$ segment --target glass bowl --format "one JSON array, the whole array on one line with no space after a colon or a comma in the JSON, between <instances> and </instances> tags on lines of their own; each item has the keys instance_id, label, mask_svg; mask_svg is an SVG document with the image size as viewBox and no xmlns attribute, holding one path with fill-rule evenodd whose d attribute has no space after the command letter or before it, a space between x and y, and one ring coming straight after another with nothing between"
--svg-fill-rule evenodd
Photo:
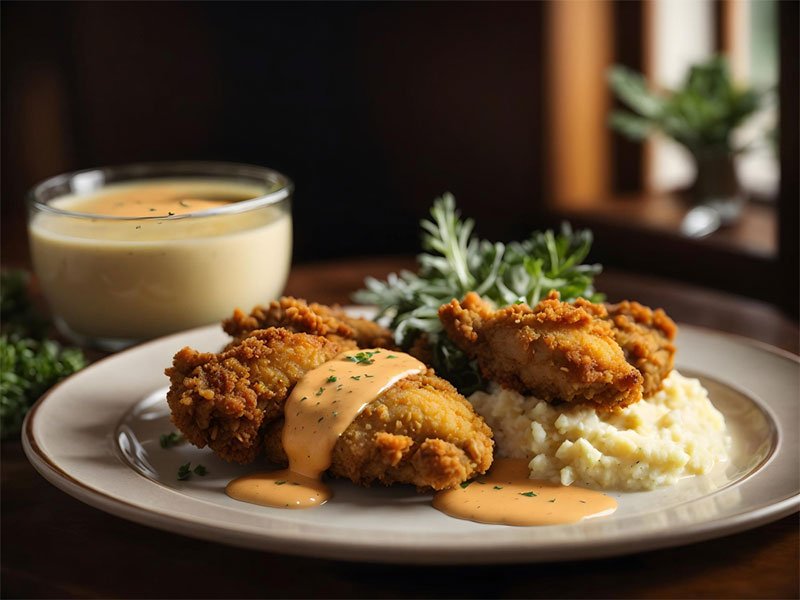
<instances>
[{"instance_id":1,"label":"glass bowl","mask_svg":"<svg viewBox=\"0 0 800 600\"><path fill-rule=\"evenodd\" d=\"M111 351L167 334L220 321L238 307L247 310L281 295L288 275L292 253L291 181L280 173L263 167L221 162L169 162L106 167L69 173L50 178L33 188L28 199L28 226L34 269L59 331L76 343ZM182 208L164 213L163 207L154 208L153 186L173 194ZM124 213L111 214L124 204ZM214 198L195 200L203 194Z\"/></svg>"}]
</instances>

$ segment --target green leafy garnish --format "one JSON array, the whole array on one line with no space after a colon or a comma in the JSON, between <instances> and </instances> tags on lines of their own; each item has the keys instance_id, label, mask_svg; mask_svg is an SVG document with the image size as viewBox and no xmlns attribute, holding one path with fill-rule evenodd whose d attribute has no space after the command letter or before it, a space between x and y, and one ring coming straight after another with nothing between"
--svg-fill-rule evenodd
<instances>
[{"instance_id":1,"label":"green leafy garnish","mask_svg":"<svg viewBox=\"0 0 800 600\"><path fill-rule=\"evenodd\" d=\"M499 486L496 485L492 488L495 490L499 490L503 489L503 486Z\"/></svg>"},{"instance_id":2,"label":"green leafy garnish","mask_svg":"<svg viewBox=\"0 0 800 600\"><path fill-rule=\"evenodd\" d=\"M325 391L323 387L320 387L316 393L314 394L317 396L321 396L324 392Z\"/></svg>"},{"instance_id":3,"label":"green leafy garnish","mask_svg":"<svg viewBox=\"0 0 800 600\"><path fill-rule=\"evenodd\" d=\"M360 303L378 305L378 318L389 317L396 343L407 351L421 335L425 337L432 351L432 365L438 373L452 382L464 395L484 387L485 383L476 365L444 335L438 316L439 307L455 298L460 300L471 290L500 308L520 302L533 306L552 290L558 291L565 302L582 297L594 301L603 300L593 289L593 277L601 271L601 266L584 264L592 243L591 231L573 231L566 223L558 235L552 231L534 232L527 240L505 244L483 240L473 235L474 220L461 218L452 195L448 193L435 200L431 212L431 219L422 221L424 253L418 256L419 270L415 273L404 271L399 274L390 274L385 282L367 277L364 289L355 293L354 300Z\"/></svg>"},{"instance_id":4,"label":"green leafy garnish","mask_svg":"<svg viewBox=\"0 0 800 600\"><path fill-rule=\"evenodd\" d=\"M49 322L36 311L28 295L29 278L26 271L15 270L0 272L0 438L7 439L19 432L26 413L35 401L50 388L61 380L84 367L88 362L80 350L73 348L64 348L58 342L45 339L49 329Z\"/></svg>"},{"instance_id":5,"label":"green leafy garnish","mask_svg":"<svg viewBox=\"0 0 800 600\"><path fill-rule=\"evenodd\" d=\"M177 477L178 480L188 480L191 476L191 463L187 462L178 468Z\"/></svg>"},{"instance_id":6,"label":"green leafy garnish","mask_svg":"<svg viewBox=\"0 0 800 600\"><path fill-rule=\"evenodd\" d=\"M170 448L182 443L184 440L183 436L177 432L172 432L168 434L162 434L159 439L160 444L161 448Z\"/></svg>"},{"instance_id":7,"label":"green leafy garnish","mask_svg":"<svg viewBox=\"0 0 800 600\"><path fill-rule=\"evenodd\" d=\"M337 377L332 375L327 378L327 383L332 383L337 381Z\"/></svg>"},{"instance_id":8,"label":"green leafy garnish","mask_svg":"<svg viewBox=\"0 0 800 600\"><path fill-rule=\"evenodd\" d=\"M474 480L469 480L471 481L466 481L461 483L460 486L463 489L467 488L467 487L473 483L474 483Z\"/></svg>"},{"instance_id":9,"label":"green leafy garnish","mask_svg":"<svg viewBox=\"0 0 800 600\"><path fill-rule=\"evenodd\" d=\"M286 484L288 482L285 480L280 480L275 482L275 485L279 485L278 486Z\"/></svg>"},{"instance_id":10,"label":"green leafy garnish","mask_svg":"<svg viewBox=\"0 0 800 600\"><path fill-rule=\"evenodd\" d=\"M49 340L39 341L28 338L13 340L2 334L0 338L0 430L3 440L19 432L25 415L32 404L50 388L61 380L84 367L87 362L81 351L73 348L62 348L57 342Z\"/></svg>"},{"instance_id":11,"label":"green leafy garnish","mask_svg":"<svg viewBox=\"0 0 800 600\"><path fill-rule=\"evenodd\" d=\"M351 356L347 356L346 360L353 362L357 364L370 365L374 363L374 359L372 358L374 355L379 353L379 351L362 351Z\"/></svg>"},{"instance_id":12,"label":"green leafy garnish","mask_svg":"<svg viewBox=\"0 0 800 600\"><path fill-rule=\"evenodd\" d=\"M202 464L198 464L193 470L191 466L191 462L187 462L178 468L177 477L178 480L187 480L191 478L192 473L193 473L199 476L203 476L207 475L208 471Z\"/></svg>"},{"instance_id":13,"label":"green leafy garnish","mask_svg":"<svg viewBox=\"0 0 800 600\"><path fill-rule=\"evenodd\" d=\"M521 493L520 494L520 495L528 497L534 497L539 495L532 491L527 491L529 492Z\"/></svg>"}]
</instances>

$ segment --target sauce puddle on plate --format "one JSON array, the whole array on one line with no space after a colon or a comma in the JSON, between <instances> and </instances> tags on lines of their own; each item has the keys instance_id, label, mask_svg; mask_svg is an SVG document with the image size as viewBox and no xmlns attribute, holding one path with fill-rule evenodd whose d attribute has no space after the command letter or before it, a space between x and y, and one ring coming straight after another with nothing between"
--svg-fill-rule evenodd
<instances>
[{"instance_id":1,"label":"sauce puddle on plate","mask_svg":"<svg viewBox=\"0 0 800 600\"><path fill-rule=\"evenodd\" d=\"M453 517L484 523L523 526L551 525L575 523L585 518L609 515L617 509L617 502L612 498L600 492L574 486L564 486L551 482L529 479L528 461L523 459L501 459L495 460L489 472L485 475L464 483L458 488L440 491L434 496L433 507Z\"/></svg>"}]
</instances>

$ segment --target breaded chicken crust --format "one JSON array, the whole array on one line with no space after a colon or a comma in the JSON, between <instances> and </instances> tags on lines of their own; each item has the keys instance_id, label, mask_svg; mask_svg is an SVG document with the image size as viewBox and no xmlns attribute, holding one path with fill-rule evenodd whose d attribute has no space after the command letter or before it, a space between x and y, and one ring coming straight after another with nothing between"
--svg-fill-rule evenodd
<instances>
[{"instance_id":1,"label":"breaded chicken crust","mask_svg":"<svg viewBox=\"0 0 800 600\"><path fill-rule=\"evenodd\" d=\"M597 318L585 308L559 301L557 293L553 293L534 307L520 304L493 311L477 294L470 292L461 303L455 300L439 308L439 317L448 336L469 356L476 359L484 376L506 387L550 401L590 403L606 409L621 408L642 399L642 375L626 359L608 322Z\"/></svg>"},{"instance_id":2,"label":"breaded chicken crust","mask_svg":"<svg viewBox=\"0 0 800 600\"><path fill-rule=\"evenodd\" d=\"M367 319L350 317L338 306L328 306L315 303L308 304L305 300L287 296L271 302L267 307L257 306L248 315L237 308L232 317L222 322L224 331L235 338L240 339L249 335L252 331L272 327L281 327L291 331L323 336L339 343L343 350L357 347L366 348L379 347L396 349L391 331Z\"/></svg>"},{"instance_id":3,"label":"breaded chicken crust","mask_svg":"<svg viewBox=\"0 0 800 600\"><path fill-rule=\"evenodd\" d=\"M492 462L493 443L491 430L463 396L450 384L430 371L404 378L383 393L366 407L344 432L334 448L330 473L364 485L376 482L388 485L397 482L413 484L420 488L447 489L487 471ZM284 422L282 418L269 426L265 438L266 455L273 462L286 465L287 459L281 441Z\"/></svg>"},{"instance_id":4,"label":"breaded chicken crust","mask_svg":"<svg viewBox=\"0 0 800 600\"><path fill-rule=\"evenodd\" d=\"M653 310L635 301L623 301L617 304L594 304L580 298L574 305L584 308L599 318L606 320L611 324L615 339L624 351L626 358L643 376L643 397L648 398L663 388L663 381L673 369L676 349L673 342L677 332L677 327L672 319L661 309Z\"/></svg>"},{"instance_id":5,"label":"breaded chicken crust","mask_svg":"<svg viewBox=\"0 0 800 600\"><path fill-rule=\"evenodd\" d=\"M186 347L175 355L172 367L165 370L171 383L167 396L173 422L189 442L201 448L207 445L225 460L242 463L253 462L261 452L266 438L269 458L285 460L280 440L285 401L296 383L309 371L334 358L343 350L339 344L324 337L271 328L256 331L219 354L198 352ZM410 483L422 488L442 489L453 486L487 470L492 463L492 431L451 384L429 372L402 379L369 404L340 437L334 449L331 472L364 485L372 481Z\"/></svg>"},{"instance_id":6,"label":"breaded chicken crust","mask_svg":"<svg viewBox=\"0 0 800 600\"><path fill-rule=\"evenodd\" d=\"M173 359L173 366L164 371L172 383L166 397L172 413L172 421L190 443L200 448L207 445L225 460L241 463L251 463L260 452L263 439L261 428L266 422L282 416L284 401L293 387L306 372L335 357L340 351L339 345L323 337L292 333L284 329L273 328L256 331L236 345L219 354L199 352L187 347L179 351Z\"/></svg>"}]
</instances>

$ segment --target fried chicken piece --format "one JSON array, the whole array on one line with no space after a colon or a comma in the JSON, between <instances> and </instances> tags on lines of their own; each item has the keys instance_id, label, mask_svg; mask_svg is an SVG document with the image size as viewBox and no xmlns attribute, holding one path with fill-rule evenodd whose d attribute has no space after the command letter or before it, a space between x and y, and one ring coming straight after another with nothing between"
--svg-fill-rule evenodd
<instances>
[{"instance_id":1,"label":"fried chicken piece","mask_svg":"<svg viewBox=\"0 0 800 600\"><path fill-rule=\"evenodd\" d=\"M295 384L309 371L332 359L343 350L339 344L324 337L290 332L279 327L256 331L220 354L201 353L186 347L176 354L171 368L165 370L172 384L167 395L173 421L189 442L201 448L208 445L221 457L232 462L249 463L256 459L266 439L270 445L269 457L278 459L283 453L277 432L282 428L284 404ZM430 372L402 379L367 406L339 439L334 449L332 472L361 484L373 481L411 483L419 487L439 489L451 487L487 470L492 462L492 432L470 405L452 386Z\"/></svg>"},{"instance_id":2,"label":"fried chicken piece","mask_svg":"<svg viewBox=\"0 0 800 600\"><path fill-rule=\"evenodd\" d=\"M636 367L643 376L643 398L649 398L663 387L663 381L673 368L676 348L673 343L678 327L662 309L653 310L635 301L623 301L617 304L594 304L580 298L574 305L584 308L596 316L606 320L611 324L615 339L622 348L629 363Z\"/></svg>"},{"instance_id":3,"label":"fried chicken piece","mask_svg":"<svg viewBox=\"0 0 800 600\"><path fill-rule=\"evenodd\" d=\"M552 293L534 308L519 304L495 311L475 293L469 293L461 303L456 300L439 308L439 318L452 341L471 357L476 358L484 376L505 387L532 394L547 401L586 402L608 409L621 408L642 399L642 375L626 360L609 323L596 317L585 308L559 301L557 293Z\"/></svg>"},{"instance_id":4,"label":"fried chicken piece","mask_svg":"<svg viewBox=\"0 0 800 600\"><path fill-rule=\"evenodd\" d=\"M283 404L291 389L306 372L335 357L340 351L339 345L323 337L292 333L284 329L274 328L258 331L220 354L204 353L185 347L175 355L172 367L164 370L172 383L166 397L172 413L172 421L188 441L198 447L210 446L219 456L229 461L243 463L252 462L260 451L263 439L260 428L268 421L282 416Z\"/></svg>"},{"instance_id":5,"label":"fried chicken piece","mask_svg":"<svg viewBox=\"0 0 800 600\"><path fill-rule=\"evenodd\" d=\"M340 307L335 305L331 307L315 303L308 304L305 300L291 297L283 297L276 301L272 301L267 307L256 306L248 316L243 311L236 309L232 317L223 321L223 329L231 336L240 339L249 335L252 331L272 327L281 327L292 331L312 334L326 337L339 343L343 349L380 347L395 349L392 333L387 329L370 320L348 316Z\"/></svg>"},{"instance_id":6,"label":"fried chicken piece","mask_svg":"<svg viewBox=\"0 0 800 600\"><path fill-rule=\"evenodd\" d=\"M365 485L375 481L388 485L395 482L410 483L420 488L444 489L453 487L472 477L487 471L491 464L493 445L491 430L463 396L449 383L428 369L427 373L409 376L399 381L367 406L342 434L333 450L331 473ZM267 427L265 443L267 456L273 463L286 464L287 458L282 446L281 437L284 423L282 419Z\"/></svg>"}]
</instances>

